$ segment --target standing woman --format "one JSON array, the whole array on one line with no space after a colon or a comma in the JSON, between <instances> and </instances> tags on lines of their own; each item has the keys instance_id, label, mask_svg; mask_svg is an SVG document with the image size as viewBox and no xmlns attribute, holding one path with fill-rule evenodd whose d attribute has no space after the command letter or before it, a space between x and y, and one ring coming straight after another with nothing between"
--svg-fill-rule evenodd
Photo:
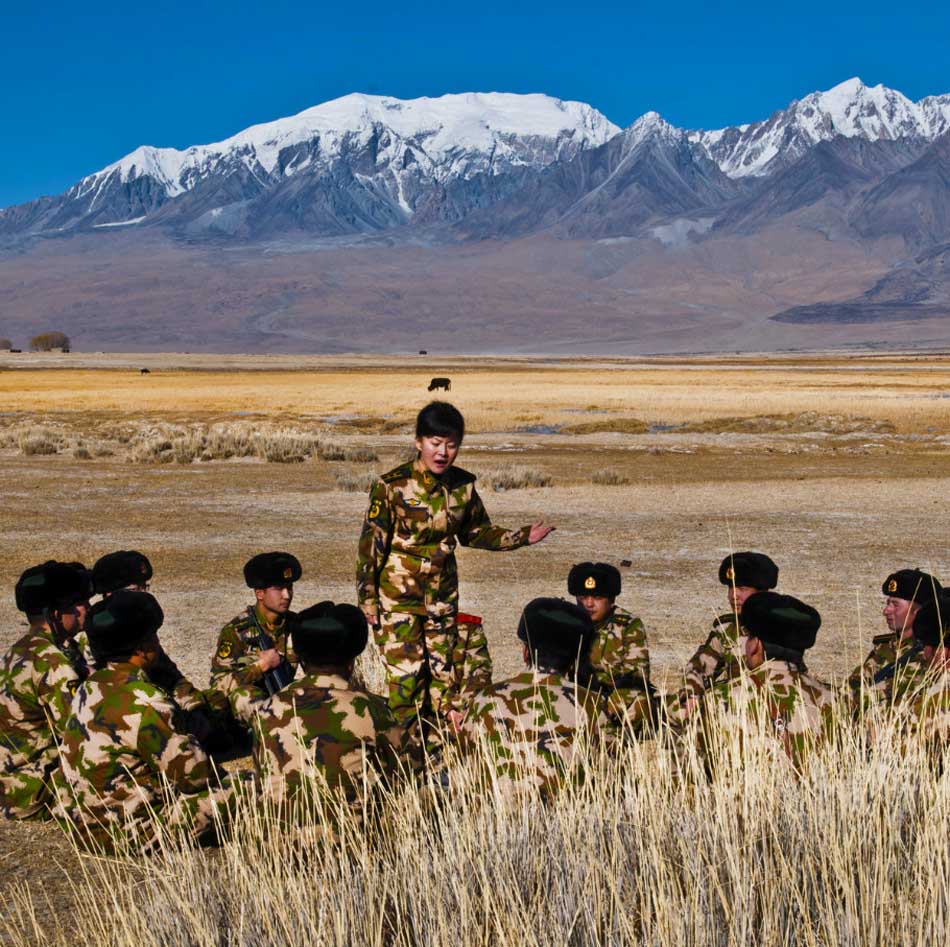
<instances>
[{"instance_id":1,"label":"standing woman","mask_svg":"<svg viewBox=\"0 0 950 947\"><path fill-rule=\"evenodd\" d=\"M390 706L398 723L409 727L418 717L443 716L450 708L455 677L452 654L457 642L458 578L454 551L457 544L495 551L510 550L542 541L554 527L536 523L513 530L493 526L476 490L475 475L453 466L464 436L464 418L453 405L435 400L420 411L416 423L417 458L383 475L371 489L359 545L357 569L358 598L386 664Z\"/></svg>"}]
</instances>

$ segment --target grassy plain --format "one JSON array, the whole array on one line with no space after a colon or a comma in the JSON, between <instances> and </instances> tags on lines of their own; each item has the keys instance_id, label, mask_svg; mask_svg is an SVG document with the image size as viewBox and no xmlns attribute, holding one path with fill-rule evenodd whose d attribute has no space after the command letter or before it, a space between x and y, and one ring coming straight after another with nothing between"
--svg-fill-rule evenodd
<instances>
[{"instance_id":1,"label":"grassy plain","mask_svg":"<svg viewBox=\"0 0 950 947\"><path fill-rule=\"evenodd\" d=\"M715 569L728 550L752 548L769 552L781 566L781 588L815 604L825 619L810 665L823 676L840 676L857 662L872 635L881 631L880 582L893 567L916 566L950 577L945 501L950 487L950 357L810 357L671 360L421 359L331 358L71 355L0 357L0 590L0 648L18 638L23 624L13 607L12 587L23 567L50 557L90 561L115 548L139 548L150 556L156 572L152 588L166 609L165 645L194 682L204 684L217 631L247 600L239 572L249 555L266 548L289 549L304 563L296 603L353 599L353 564L365 496L342 486L401 462L411 444L411 424L432 375L452 377L450 399L464 411L470 428L459 463L490 480L514 465L539 474L550 484L537 489L484 490L488 511L502 525L547 519L559 529L541 546L505 555L460 551L462 608L484 615L499 677L516 670L519 660L512 633L521 604L539 594L562 594L569 565L586 559L627 560L621 603L645 618L657 680L670 682L725 604ZM0 867L9 879L51 893L58 912L74 898L60 864L76 869L68 847L48 827L0 824ZM268 463L250 439L271 438L301 462ZM376 460L322 460L325 456L377 456Z\"/></svg>"}]
</instances>

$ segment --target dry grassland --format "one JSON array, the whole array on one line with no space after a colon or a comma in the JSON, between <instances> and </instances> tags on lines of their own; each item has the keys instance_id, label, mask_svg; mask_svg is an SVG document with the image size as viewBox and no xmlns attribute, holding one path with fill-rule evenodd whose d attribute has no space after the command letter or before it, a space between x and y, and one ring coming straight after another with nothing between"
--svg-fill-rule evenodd
<instances>
[{"instance_id":1,"label":"dry grassland","mask_svg":"<svg viewBox=\"0 0 950 947\"><path fill-rule=\"evenodd\" d=\"M550 360L420 361L418 367L372 359L223 359L152 356L85 357L80 369L71 357L0 360L0 590L0 646L7 647L22 631L11 590L23 567L50 557L90 561L115 548L137 548L149 555L156 570L152 589L166 609L165 645L195 683L205 683L217 631L249 598L239 578L243 561L261 549L284 548L300 556L305 571L295 599L300 606L325 598L353 601L354 558L368 478L405 458L414 414L430 397L425 386L434 374L452 377L451 400L464 411L470 430L459 462L498 486L524 479L548 486L484 490L488 511L502 525L550 519L559 529L541 546L509 554L460 551L462 608L484 615L500 677L519 665L512 633L521 604L537 594L562 594L569 565L585 559L626 560L622 604L645 617L659 682L672 680L725 602L715 569L728 550L752 548L769 552L780 563L782 589L815 604L825 621L810 664L824 676L840 676L856 663L872 635L881 631L879 583L895 567L920 566L950 579L946 499L950 485L950 358L554 362ZM52 892L60 907L71 897L64 875L49 862L75 863L52 829L0 824L0 871ZM23 448L42 441L49 453ZM43 863L22 854L35 848Z\"/></svg>"}]
</instances>

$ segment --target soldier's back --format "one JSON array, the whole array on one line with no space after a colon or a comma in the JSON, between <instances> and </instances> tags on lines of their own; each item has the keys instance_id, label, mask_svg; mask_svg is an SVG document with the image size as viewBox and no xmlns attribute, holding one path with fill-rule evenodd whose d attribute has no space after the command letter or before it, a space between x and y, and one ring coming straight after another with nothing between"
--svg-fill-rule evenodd
<instances>
[{"instance_id":1,"label":"soldier's back","mask_svg":"<svg viewBox=\"0 0 950 947\"><path fill-rule=\"evenodd\" d=\"M463 740L473 749L483 745L492 756L496 777L513 788L535 787L546 793L556 790L564 778L574 773L578 762L583 758L583 747L608 737L610 726L601 697L560 674L528 671L496 684L474 699L462 727Z\"/></svg>"},{"instance_id":2,"label":"soldier's back","mask_svg":"<svg viewBox=\"0 0 950 947\"><path fill-rule=\"evenodd\" d=\"M255 761L272 794L295 793L306 782L314 780L331 788L342 787L350 798L392 776L397 766L397 755L404 742L404 732L396 725L388 706L382 698L350 685L346 678L332 674L318 674L298 679L266 703L255 721Z\"/></svg>"}]
</instances>

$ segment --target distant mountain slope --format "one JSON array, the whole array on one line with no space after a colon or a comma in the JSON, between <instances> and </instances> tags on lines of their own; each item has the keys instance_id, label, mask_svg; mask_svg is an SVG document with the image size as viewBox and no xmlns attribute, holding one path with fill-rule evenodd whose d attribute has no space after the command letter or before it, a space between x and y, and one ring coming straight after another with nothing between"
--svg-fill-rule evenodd
<instances>
[{"instance_id":1,"label":"distant mountain slope","mask_svg":"<svg viewBox=\"0 0 950 947\"><path fill-rule=\"evenodd\" d=\"M540 95L472 93L411 100L354 94L311 108L293 117L252 127L220 143L176 149L142 147L75 185L58 198L45 199L0 213L0 231L58 231L83 227L107 227L171 221L198 231L250 234L286 229L334 234L383 229L407 223L421 206L433 217L432 203L452 184L456 185L452 209L446 216L459 216L490 192L483 181L525 168L536 170L606 141L619 130L591 106ZM478 181L471 199L460 193L459 182Z\"/></svg>"}]
</instances>

